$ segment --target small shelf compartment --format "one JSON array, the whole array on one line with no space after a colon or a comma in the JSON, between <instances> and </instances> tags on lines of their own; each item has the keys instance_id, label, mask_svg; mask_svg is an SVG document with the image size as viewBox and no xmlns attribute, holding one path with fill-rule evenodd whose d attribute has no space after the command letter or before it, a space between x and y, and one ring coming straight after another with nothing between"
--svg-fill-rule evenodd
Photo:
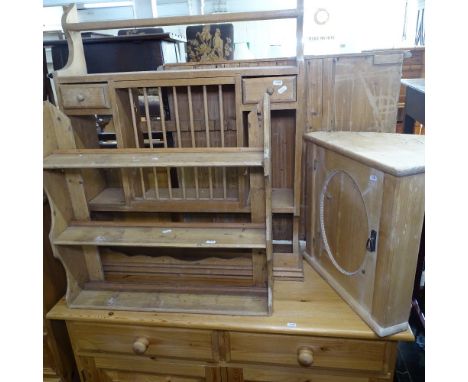
<instances>
[{"instance_id":1,"label":"small shelf compartment","mask_svg":"<svg viewBox=\"0 0 468 382\"><path fill-rule=\"evenodd\" d=\"M293 189L283 188L272 188L272 213L294 213L294 200Z\"/></svg>"}]
</instances>

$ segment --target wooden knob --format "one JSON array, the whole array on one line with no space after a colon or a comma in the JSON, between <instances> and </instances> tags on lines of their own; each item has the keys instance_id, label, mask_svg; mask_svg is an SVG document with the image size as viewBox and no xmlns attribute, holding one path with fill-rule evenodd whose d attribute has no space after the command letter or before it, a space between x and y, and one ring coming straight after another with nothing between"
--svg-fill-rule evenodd
<instances>
[{"instance_id":1,"label":"wooden knob","mask_svg":"<svg viewBox=\"0 0 468 382\"><path fill-rule=\"evenodd\" d=\"M149 341L148 339L144 337L140 337L134 342L133 347L133 351L137 354L144 354L146 351L149 345Z\"/></svg>"},{"instance_id":2,"label":"wooden knob","mask_svg":"<svg viewBox=\"0 0 468 382\"><path fill-rule=\"evenodd\" d=\"M85 98L83 94L78 94L76 98L77 98L78 102L82 102L86 99Z\"/></svg>"},{"instance_id":3,"label":"wooden knob","mask_svg":"<svg viewBox=\"0 0 468 382\"><path fill-rule=\"evenodd\" d=\"M273 95L274 91L274 89L270 87L269 88L268 87L266 91L270 96Z\"/></svg>"},{"instance_id":4,"label":"wooden knob","mask_svg":"<svg viewBox=\"0 0 468 382\"><path fill-rule=\"evenodd\" d=\"M311 349L307 347L303 347L298 349L298 356L297 354L298 359L298 363L302 366L311 366L313 362L313 353Z\"/></svg>"}]
</instances>

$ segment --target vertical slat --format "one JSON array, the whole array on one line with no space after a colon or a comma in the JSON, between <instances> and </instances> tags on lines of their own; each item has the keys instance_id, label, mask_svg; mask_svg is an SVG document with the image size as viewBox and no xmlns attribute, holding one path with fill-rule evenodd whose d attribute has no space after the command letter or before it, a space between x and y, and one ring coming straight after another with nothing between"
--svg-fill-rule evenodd
<instances>
[{"instance_id":1,"label":"vertical slat","mask_svg":"<svg viewBox=\"0 0 468 382\"><path fill-rule=\"evenodd\" d=\"M224 111L223 98L222 85L218 85L219 97L219 114L220 118L221 140L221 146L225 148L224 135ZM223 176L223 198L225 199L227 198L226 177L226 168L224 167L222 168Z\"/></svg>"},{"instance_id":2,"label":"vertical slat","mask_svg":"<svg viewBox=\"0 0 468 382\"><path fill-rule=\"evenodd\" d=\"M235 81L235 105L237 105L236 110L236 129L237 147L244 147L244 127L243 114L242 109L238 106L242 104L242 83L241 76L237 74ZM244 168L237 169L238 173L239 195L239 201L242 205L246 205L246 191L247 184L245 176L247 172Z\"/></svg>"},{"instance_id":3,"label":"vertical slat","mask_svg":"<svg viewBox=\"0 0 468 382\"><path fill-rule=\"evenodd\" d=\"M155 147L154 146L152 136L151 123L149 109L147 90L146 88L143 88L144 98L145 115L147 124L148 137L151 149ZM159 199L159 189L157 176L157 172L155 168L153 168L154 183L155 189L155 194L157 199Z\"/></svg>"},{"instance_id":4,"label":"vertical slat","mask_svg":"<svg viewBox=\"0 0 468 382\"><path fill-rule=\"evenodd\" d=\"M207 98L207 94L206 85L203 85L203 94L204 110L205 122L206 138L206 142L207 146L205 147L210 147L209 125L208 105ZM208 168L209 174L209 185L210 199L213 199L213 192L212 175L212 171L211 167Z\"/></svg>"},{"instance_id":5,"label":"vertical slat","mask_svg":"<svg viewBox=\"0 0 468 382\"><path fill-rule=\"evenodd\" d=\"M170 173L170 168L167 168L168 180L168 189L169 199L172 199L172 183Z\"/></svg>"},{"instance_id":6,"label":"vertical slat","mask_svg":"<svg viewBox=\"0 0 468 382\"><path fill-rule=\"evenodd\" d=\"M306 121L305 102L299 102L296 111L295 134L295 141L294 164L294 215L299 217L300 211L301 183L301 170L303 150L303 144L302 146L304 128ZM297 77L297 97L301 100L306 100L306 90L305 85L306 81L305 72L305 67L304 62L298 62L299 73Z\"/></svg>"},{"instance_id":7,"label":"vertical slat","mask_svg":"<svg viewBox=\"0 0 468 382\"><path fill-rule=\"evenodd\" d=\"M129 95L131 112L132 118L132 122L135 139L135 144L136 148L140 148L140 144L139 140L137 123L136 118L134 100L133 96L133 92L131 88L129 88L128 91ZM143 168L139 168L141 186L142 188L142 193L143 199L146 199L146 190L143 172Z\"/></svg>"},{"instance_id":8,"label":"vertical slat","mask_svg":"<svg viewBox=\"0 0 468 382\"><path fill-rule=\"evenodd\" d=\"M297 61L304 61L304 54L303 33L304 11L304 0L297 0L297 13L298 15L296 19L296 53Z\"/></svg>"},{"instance_id":9,"label":"vertical slat","mask_svg":"<svg viewBox=\"0 0 468 382\"><path fill-rule=\"evenodd\" d=\"M252 250L252 267L253 281L254 285L261 287L265 287L267 282L267 263L265 253L261 250Z\"/></svg>"},{"instance_id":10,"label":"vertical slat","mask_svg":"<svg viewBox=\"0 0 468 382\"><path fill-rule=\"evenodd\" d=\"M164 148L166 148L168 147L167 142L166 132L165 121L165 117L163 101L162 92L161 87L158 87L158 93L160 109L160 115L162 130L163 136L163 140Z\"/></svg>"},{"instance_id":11,"label":"vertical slat","mask_svg":"<svg viewBox=\"0 0 468 382\"><path fill-rule=\"evenodd\" d=\"M221 146L224 147L225 147L224 136L224 113L223 98L222 85L218 85L219 97L219 112L220 118L221 138Z\"/></svg>"},{"instance_id":12,"label":"vertical slat","mask_svg":"<svg viewBox=\"0 0 468 382\"><path fill-rule=\"evenodd\" d=\"M75 220L90 220L90 215L86 198L83 179L79 170L68 170L65 175L71 202ZM104 280L104 275L98 247L94 246L83 246L82 249L84 255L86 267L87 267L90 280L96 281L97 280Z\"/></svg>"},{"instance_id":13,"label":"vertical slat","mask_svg":"<svg viewBox=\"0 0 468 382\"><path fill-rule=\"evenodd\" d=\"M149 143L151 148L153 148L153 142L152 137L151 124L149 110L148 100L147 89L143 87L144 99L145 115L147 124L147 128Z\"/></svg>"},{"instance_id":14,"label":"vertical slat","mask_svg":"<svg viewBox=\"0 0 468 382\"><path fill-rule=\"evenodd\" d=\"M264 154L265 196L266 235L266 248L268 283L268 307L270 314L272 311L273 270L273 256L272 233L272 193L271 170L271 123L270 102L270 98L268 94L265 94L263 100L263 132Z\"/></svg>"},{"instance_id":15,"label":"vertical slat","mask_svg":"<svg viewBox=\"0 0 468 382\"><path fill-rule=\"evenodd\" d=\"M253 223L261 223L265 222L265 188L264 179L267 168L264 169L260 168L250 168L250 193L251 219ZM257 110L252 110L248 115L248 133L249 147L264 148L264 132L259 122L259 115L257 114Z\"/></svg>"},{"instance_id":16,"label":"vertical slat","mask_svg":"<svg viewBox=\"0 0 468 382\"><path fill-rule=\"evenodd\" d=\"M114 126L118 148L124 148L135 147L134 134L131 128L132 123L130 114L128 111L131 107L127 91L115 88L115 85L113 81L109 81L109 100L113 111L112 115L112 119ZM126 205L129 206L136 196L140 196L143 192L138 177L138 171L135 169L120 169L122 187ZM140 143L142 140L142 134L140 137Z\"/></svg>"},{"instance_id":17,"label":"vertical slat","mask_svg":"<svg viewBox=\"0 0 468 382\"><path fill-rule=\"evenodd\" d=\"M174 86L172 87L173 91L173 96L175 113L176 123L177 138L178 142L178 147L182 147L181 137L180 126L179 116L178 105L178 101L176 87Z\"/></svg>"},{"instance_id":18,"label":"vertical slat","mask_svg":"<svg viewBox=\"0 0 468 382\"><path fill-rule=\"evenodd\" d=\"M167 139L167 135L165 123L165 116L163 100L162 91L161 87L158 87L158 92L160 108L160 115L162 130L163 136L163 140L164 148L168 148ZM168 184L170 181L170 170L166 167L166 172L168 180Z\"/></svg>"},{"instance_id":19,"label":"vertical slat","mask_svg":"<svg viewBox=\"0 0 468 382\"><path fill-rule=\"evenodd\" d=\"M182 147L181 135L180 128L180 122L179 118L178 101L176 88L177 87L173 86L174 110L175 108L176 129L177 133L178 147ZM181 170L182 190L183 197L185 200L186 196L185 177L185 170L182 166Z\"/></svg>"},{"instance_id":20,"label":"vertical slat","mask_svg":"<svg viewBox=\"0 0 468 382\"><path fill-rule=\"evenodd\" d=\"M193 111L193 107L191 91L191 86L188 86L188 97L189 109L190 129L191 133L192 147L196 147L195 137L194 126ZM194 166L194 177L196 194L196 198L199 199L199 195L198 176L198 168Z\"/></svg>"}]
</instances>

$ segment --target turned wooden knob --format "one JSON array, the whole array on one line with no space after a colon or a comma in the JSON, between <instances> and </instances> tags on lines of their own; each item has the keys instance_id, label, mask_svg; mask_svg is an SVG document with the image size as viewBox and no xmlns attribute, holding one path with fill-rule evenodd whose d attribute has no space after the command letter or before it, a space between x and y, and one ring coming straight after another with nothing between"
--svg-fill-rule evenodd
<instances>
[{"instance_id":1,"label":"turned wooden knob","mask_svg":"<svg viewBox=\"0 0 468 382\"><path fill-rule=\"evenodd\" d=\"M298 363L302 366L311 366L313 362L313 353L311 349L307 347L303 347L298 349L298 353L297 357L298 359Z\"/></svg>"},{"instance_id":2,"label":"turned wooden knob","mask_svg":"<svg viewBox=\"0 0 468 382\"><path fill-rule=\"evenodd\" d=\"M82 102L86 99L85 98L83 94L78 94L76 97L78 101L78 102Z\"/></svg>"},{"instance_id":3,"label":"turned wooden knob","mask_svg":"<svg viewBox=\"0 0 468 382\"><path fill-rule=\"evenodd\" d=\"M274 89L270 87L269 88L268 87L266 91L270 96L273 95L274 91Z\"/></svg>"},{"instance_id":4,"label":"turned wooden knob","mask_svg":"<svg viewBox=\"0 0 468 382\"><path fill-rule=\"evenodd\" d=\"M149 341L148 339L144 337L140 337L134 342L133 347L133 351L137 354L144 354L146 351L149 345Z\"/></svg>"}]
</instances>

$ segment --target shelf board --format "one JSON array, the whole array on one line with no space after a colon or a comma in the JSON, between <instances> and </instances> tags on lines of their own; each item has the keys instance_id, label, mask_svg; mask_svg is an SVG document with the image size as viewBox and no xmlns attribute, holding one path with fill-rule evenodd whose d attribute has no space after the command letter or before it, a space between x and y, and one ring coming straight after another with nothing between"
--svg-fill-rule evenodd
<instances>
[{"instance_id":1,"label":"shelf board","mask_svg":"<svg viewBox=\"0 0 468 382\"><path fill-rule=\"evenodd\" d=\"M220 212L246 213L250 212L250 207L241 205L237 198L232 197L230 190L228 190L228 199L209 199L209 189L199 189L199 199L193 198L183 199L182 191L180 188L176 189L172 189L172 199L155 199L154 189L148 190L146 194L147 199L137 198L128 205L125 202L124 193L121 188L106 188L88 203L91 211L133 211L156 212ZM167 189L159 189L160 197L167 195ZM185 193L189 196L195 194L195 190L187 189ZM222 194L223 190L214 189L213 192L216 195ZM237 189L233 191L237 192Z\"/></svg>"},{"instance_id":2,"label":"shelf board","mask_svg":"<svg viewBox=\"0 0 468 382\"><path fill-rule=\"evenodd\" d=\"M94 168L139 168L172 167L263 167L263 150L259 148L215 148L193 149L186 149L122 149L78 150L57 152L44 158L43 165L44 169L71 169Z\"/></svg>"},{"instance_id":3,"label":"shelf board","mask_svg":"<svg viewBox=\"0 0 468 382\"><path fill-rule=\"evenodd\" d=\"M142 311L163 312L175 312L209 314L239 315L248 316L263 316L268 315L268 299L266 293L263 295L208 294L172 292L143 292L139 291L121 292L114 290L82 290L73 301L70 305L72 308L93 309L132 310Z\"/></svg>"},{"instance_id":4,"label":"shelf board","mask_svg":"<svg viewBox=\"0 0 468 382\"><path fill-rule=\"evenodd\" d=\"M281 188L272 188L272 213L294 213L294 200L293 189Z\"/></svg>"},{"instance_id":5,"label":"shelf board","mask_svg":"<svg viewBox=\"0 0 468 382\"><path fill-rule=\"evenodd\" d=\"M233 212L246 213L250 212L250 207L246 206L241 206L236 199L208 199L209 193L209 189L199 189L200 199L192 199L182 200L181 190L177 189L173 189L173 199L159 200L154 200L154 191L148 190L147 195L148 199L140 198L132 201L131 205L126 205L123 190L119 188L106 188L99 194L89 202L90 209L94 211L137 211L170 212L178 211L189 212ZM272 213L294 213L293 189L272 189ZM214 194L219 193L214 190ZM161 189L159 194L163 193Z\"/></svg>"},{"instance_id":6,"label":"shelf board","mask_svg":"<svg viewBox=\"0 0 468 382\"><path fill-rule=\"evenodd\" d=\"M192 228L190 224L178 225L171 224L155 226L111 225L98 222L90 222L90 224L71 225L53 241L54 245L76 245L117 246L160 247L199 248L266 248L265 228L252 228L247 225L240 227L231 227L220 224L209 226L204 226L194 223Z\"/></svg>"}]
</instances>

